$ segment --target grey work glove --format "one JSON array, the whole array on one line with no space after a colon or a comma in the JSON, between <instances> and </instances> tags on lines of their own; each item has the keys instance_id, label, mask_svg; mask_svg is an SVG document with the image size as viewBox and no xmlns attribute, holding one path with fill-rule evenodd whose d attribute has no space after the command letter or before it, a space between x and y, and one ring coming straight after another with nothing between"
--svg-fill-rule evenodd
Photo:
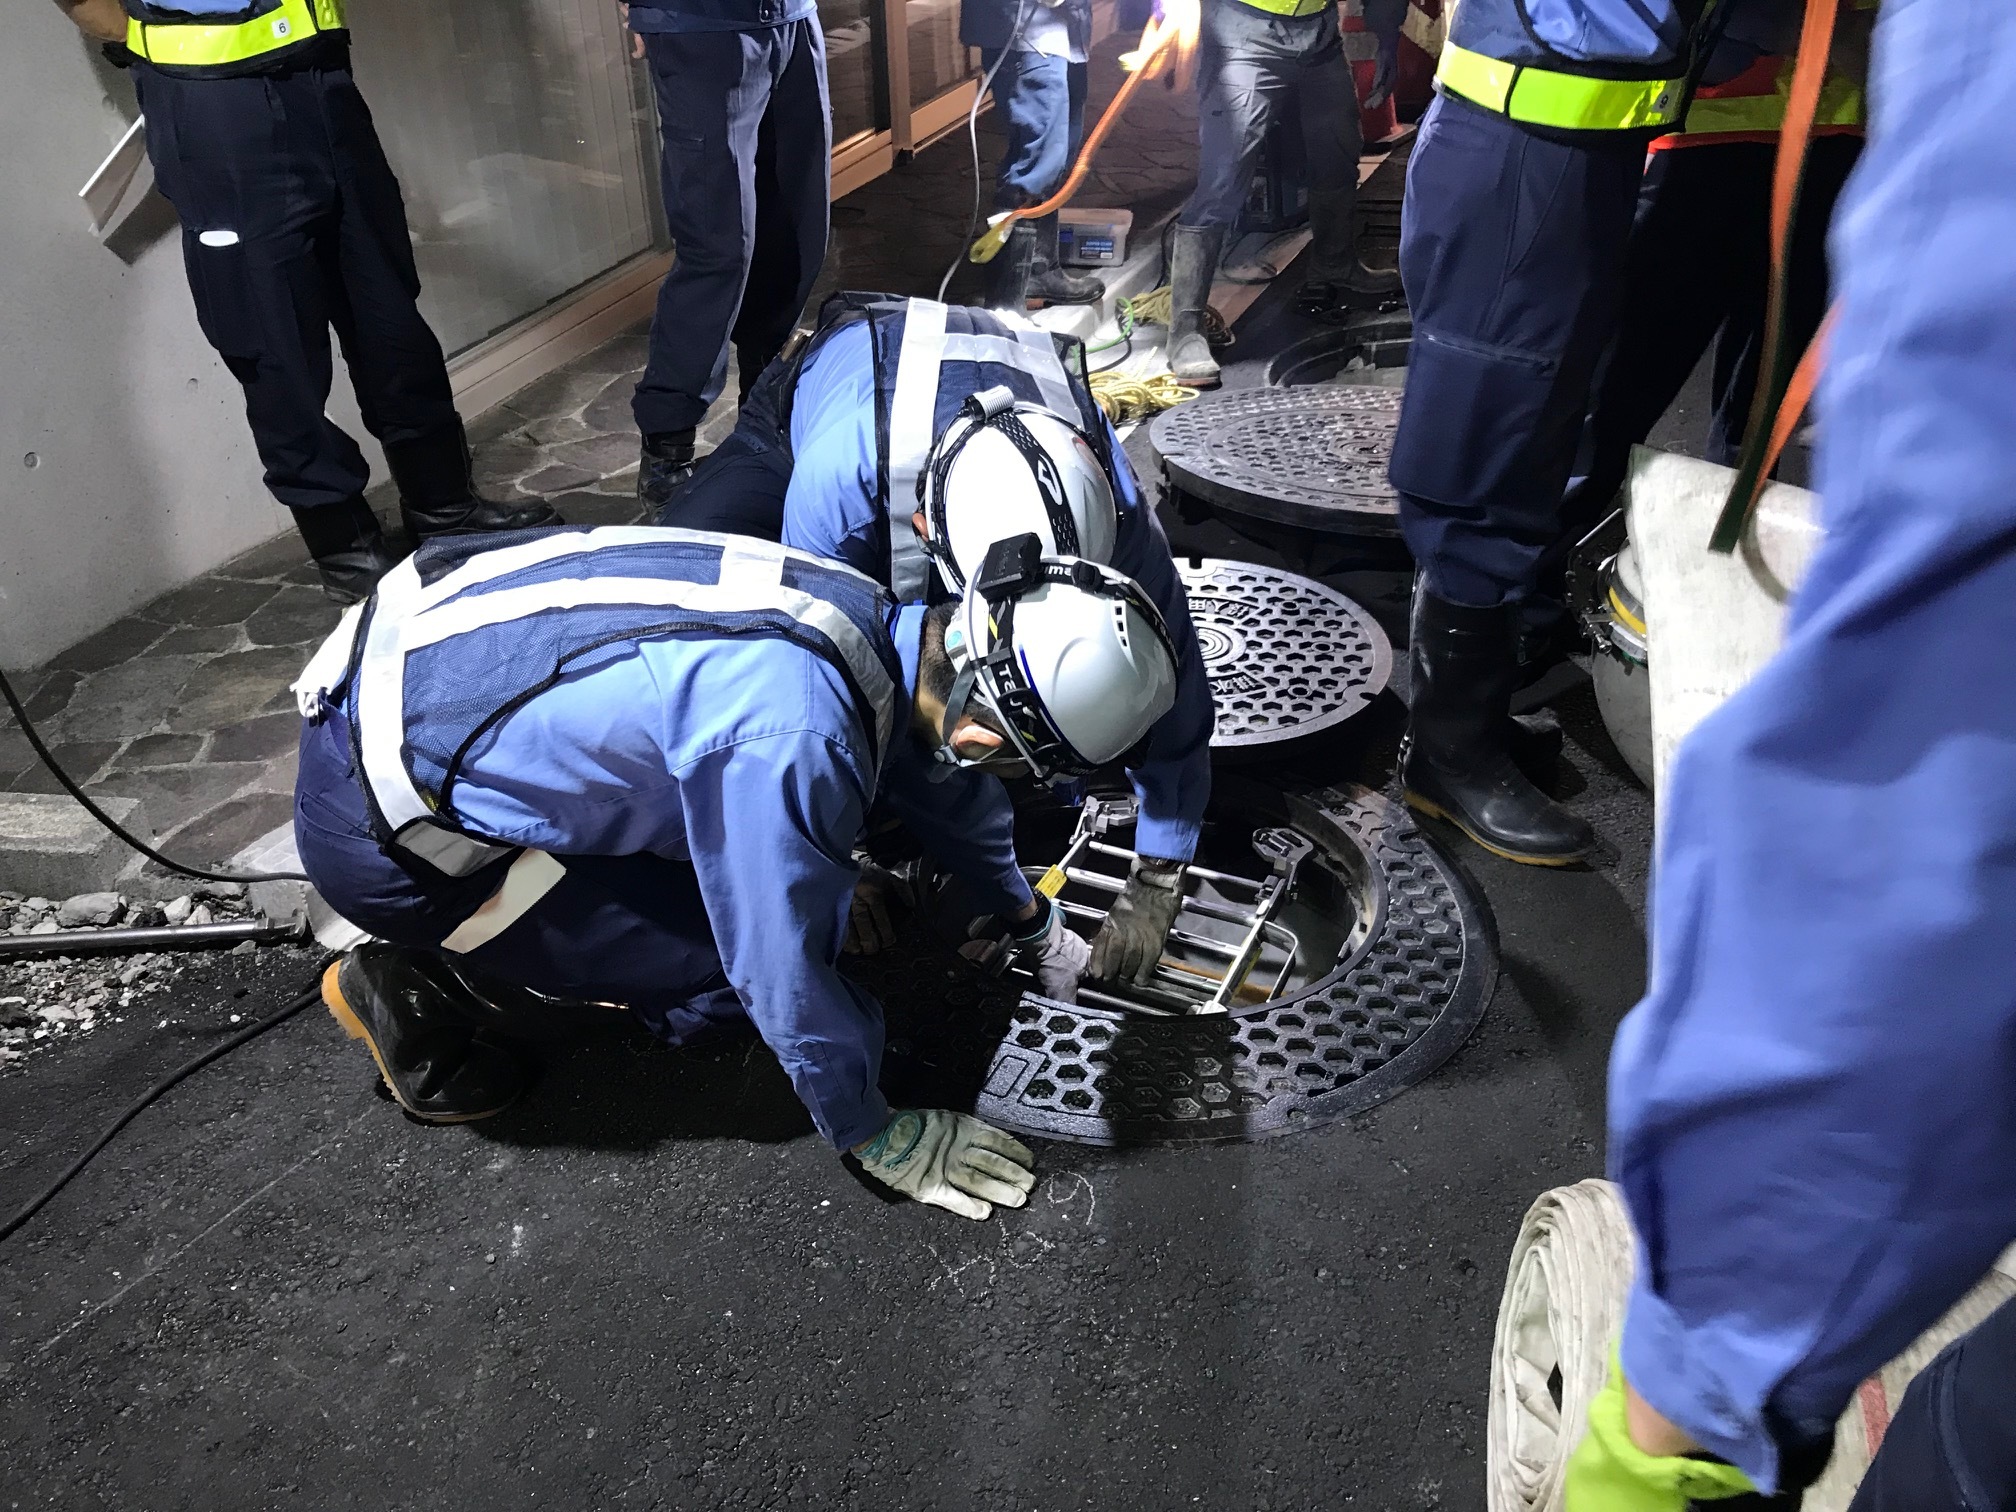
<instances>
[{"instance_id":1,"label":"grey work glove","mask_svg":"<svg viewBox=\"0 0 2016 1512\"><path fill-rule=\"evenodd\" d=\"M1044 908L1036 928L1026 935L1017 935L1013 944L1017 963L1035 975L1041 995L1064 1003L1075 1004L1080 980L1085 974L1092 955L1092 947L1067 926L1063 911L1053 900L1039 895L1038 901Z\"/></svg>"},{"instance_id":2,"label":"grey work glove","mask_svg":"<svg viewBox=\"0 0 2016 1512\"><path fill-rule=\"evenodd\" d=\"M1033 1152L1011 1136L971 1116L935 1109L897 1111L879 1134L854 1151L864 1170L910 1198L980 1221L992 1215L992 1205L1022 1208L1035 1183Z\"/></svg>"},{"instance_id":3,"label":"grey work glove","mask_svg":"<svg viewBox=\"0 0 2016 1512\"><path fill-rule=\"evenodd\" d=\"M864 869L852 896L842 949L847 954L865 956L874 955L894 944L896 935L891 906L894 899L887 873Z\"/></svg>"},{"instance_id":4,"label":"grey work glove","mask_svg":"<svg viewBox=\"0 0 2016 1512\"><path fill-rule=\"evenodd\" d=\"M1364 0L1363 13L1366 30L1373 34L1377 45L1375 71L1372 86L1363 102L1363 109L1377 109L1390 96L1397 78L1398 51L1409 0Z\"/></svg>"},{"instance_id":5,"label":"grey work glove","mask_svg":"<svg viewBox=\"0 0 2016 1512\"><path fill-rule=\"evenodd\" d=\"M1137 856L1127 882L1092 943L1089 975L1109 981L1147 981L1161 957L1166 939L1181 904L1184 866L1181 862Z\"/></svg>"}]
</instances>

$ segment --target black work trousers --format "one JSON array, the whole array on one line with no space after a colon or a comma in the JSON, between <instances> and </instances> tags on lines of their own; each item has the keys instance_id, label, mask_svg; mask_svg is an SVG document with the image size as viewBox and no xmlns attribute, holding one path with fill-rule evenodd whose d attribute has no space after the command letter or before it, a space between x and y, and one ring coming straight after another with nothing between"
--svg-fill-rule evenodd
<instances>
[{"instance_id":1,"label":"black work trousers","mask_svg":"<svg viewBox=\"0 0 2016 1512\"><path fill-rule=\"evenodd\" d=\"M2005 1512L2016 1505L2016 1302L2005 1304L1974 1330L1946 1348L1912 1381L1852 1504L1849 1512Z\"/></svg>"},{"instance_id":2,"label":"black work trousers","mask_svg":"<svg viewBox=\"0 0 2016 1512\"><path fill-rule=\"evenodd\" d=\"M1770 269L1769 217L1776 147L1765 143L1733 142L1673 148L1653 154L1642 183L1628 252L1622 323L1599 383L1588 424L1586 473L1573 488L1566 535L1576 538L1607 511L1626 475L1630 450L1645 440L1713 344L1712 411L1703 456L1728 467L1736 461L1757 383ZM1831 136L1813 142L1787 262L1787 335L1793 351L1802 350L1817 330L1830 297L1825 240L1836 202L1862 147L1860 137Z\"/></svg>"},{"instance_id":3,"label":"black work trousers","mask_svg":"<svg viewBox=\"0 0 2016 1512\"><path fill-rule=\"evenodd\" d=\"M400 188L383 152L369 111L346 67L311 67L269 76L187 80L140 63L135 70L158 185L181 217L189 280L202 330L244 388L247 412L270 491L294 510L334 505L363 493L370 473L359 445L324 413L333 378L332 328L344 354L366 429L387 446L420 441L459 424L441 346L416 305L419 285Z\"/></svg>"}]
</instances>

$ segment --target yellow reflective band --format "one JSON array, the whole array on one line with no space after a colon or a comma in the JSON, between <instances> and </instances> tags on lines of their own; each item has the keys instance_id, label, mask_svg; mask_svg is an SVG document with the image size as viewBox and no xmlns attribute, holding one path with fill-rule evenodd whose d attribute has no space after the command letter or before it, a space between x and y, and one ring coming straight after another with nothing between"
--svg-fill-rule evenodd
<instances>
[{"instance_id":1,"label":"yellow reflective band","mask_svg":"<svg viewBox=\"0 0 2016 1512\"><path fill-rule=\"evenodd\" d=\"M1685 79L1637 81L1608 80L1506 63L1446 42L1436 74L1438 83L1460 97L1519 122L1567 130L1625 130L1669 126L1677 119L1685 90Z\"/></svg>"},{"instance_id":2,"label":"yellow reflective band","mask_svg":"<svg viewBox=\"0 0 2016 1512\"><path fill-rule=\"evenodd\" d=\"M1680 134L1687 136L1775 133L1783 126L1788 97L1785 87L1771 93L1729 97L1696 96L1687 113ZM1814 123L1820 129L1862 126L1866 117L1863 91L1852 79L1832 74L1824 81Z\"/></svg>"},{"instance_id":3,"label":"yellow reflective band","mask_svg":"<svg viewBox=\"0 0 2016 1512\"><path fill-rule=\"evenodd\" d=\"M128 48L142 58L165 66L210 67L245 62L299 43L320 32L346 28L344 0L284 0L275 10L245 22L230 24L159 24L129 20Z\"/></svg>"},{"instance_id":4,"label":"yellow reflective band","mask_svg":"<svg viewBox=\"0 0 2016 1512\"><path fill-rule=\"evenodd\" d=\"M1297 18L1316 13L1331 4L1333 0L1241 0L1247 6L1272 14L1293 18Z\"/></svg>"}]
</instances>

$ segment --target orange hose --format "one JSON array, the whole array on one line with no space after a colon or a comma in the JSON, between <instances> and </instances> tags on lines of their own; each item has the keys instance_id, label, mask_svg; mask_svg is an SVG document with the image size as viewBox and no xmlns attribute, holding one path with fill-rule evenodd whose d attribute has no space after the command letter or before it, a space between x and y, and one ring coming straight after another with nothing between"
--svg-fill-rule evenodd
<instances>
[{"instance_id":1,"label":"orange hose","mask_svg":"<svg viewBox=\"0 0 2016 1512\"><path fill-rule=\"evenodd\" d=\"M1152 65L1180 34L1179 28L1171 26L1161 31L1133 55L1137 60L1084 143L1063 185L1043 202L1008 212L977 240L968 255L971 262L990 262L1006 239L1008 229L1018 220L1041 218L1061 208L1072 199L1090 172L1092 162L1135 88L1153 70Z\"/></svg>"}]
</instances>

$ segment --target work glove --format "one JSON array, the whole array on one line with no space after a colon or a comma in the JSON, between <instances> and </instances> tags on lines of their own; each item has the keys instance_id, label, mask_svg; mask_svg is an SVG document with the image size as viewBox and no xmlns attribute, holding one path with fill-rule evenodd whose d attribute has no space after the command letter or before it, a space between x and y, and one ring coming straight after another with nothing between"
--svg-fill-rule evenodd
<instances>
[{"instance_id":1,"label":"work glove","mask_svg":"<svg viewBox=\"0 0 2016 1512\"><path fill-rule=\"evenodd\" d=\"M1079 983L1091 961L1092 947L1067 926L1062 909L1053 900L1039 895L1038 901L1042 906L1032 930L1015 936L1013 943L1016 962L1035 976L1042 996L1075 1005Z\"/></svg>"},{"instance_id":2,"label":"work glove","mask_svg":"<svg viewBox=\"0 0 2016 1512\"><path fill-rule=\"evenodd\" d=\"M1012 1137L971 1116L935 1109L897 1111L879 1134L854 1151L864 1170L910 1198L980 1221L991 1216L993 1205L1022 1208L1035 1183L1033 1152Z\"/></svg>"},{"instance_id":3,"label":"work glove","mask_svg":"<svg viewBox=\"0 0 2016 1512\"><path fill-rule=\"evenodd\" d=\"M1379 109L1391 94L1396 82L1400 40L1409 0L1364 0L1363 15L1366 29L1374 35L1377 48L1373 83L1362 104L1365 110Z\"/></svg>"},{"instance_id":4,"label":"work glove","mask_svg":"<svg viewBox=\"0 0 2016 1512\"><path fill-rule=\"evenodd\" d=\"M852 896L842 949L845 954L864 956L874 955L894 944L896 933L892 910L893 896L886 873L864 869Z\"/></svg>"},{"instance_id":5,"label":"work glove","mask_svg":"<svg viewBox=\"0 0 2016 1512\"><path fill-rule=\"evenodd\" d=\"M1685 1512L1691 1502L1715 1501L1751 1493L1756 1489L1741 1469L1722 1461L1681 1456L1654 1456L1638 1448L1628 1434L1624 1377L1614 1354L1607 1383L1590 1404L1588 1432L1570 1460L1564 1484L1566 1512Z\"/></svg>"},{"instance_id":6,"label":"work glove","mask_svg":"<svg viewBox=\"0 0 2016 1512\"><path fill-rule=\"evenodd\" d=\"M1158 962L1181 902L1184 863L1137 856L1127 882L1091 945L1089 975L1109 981L1146 981Z\"/></svg>"}]
</instances>

